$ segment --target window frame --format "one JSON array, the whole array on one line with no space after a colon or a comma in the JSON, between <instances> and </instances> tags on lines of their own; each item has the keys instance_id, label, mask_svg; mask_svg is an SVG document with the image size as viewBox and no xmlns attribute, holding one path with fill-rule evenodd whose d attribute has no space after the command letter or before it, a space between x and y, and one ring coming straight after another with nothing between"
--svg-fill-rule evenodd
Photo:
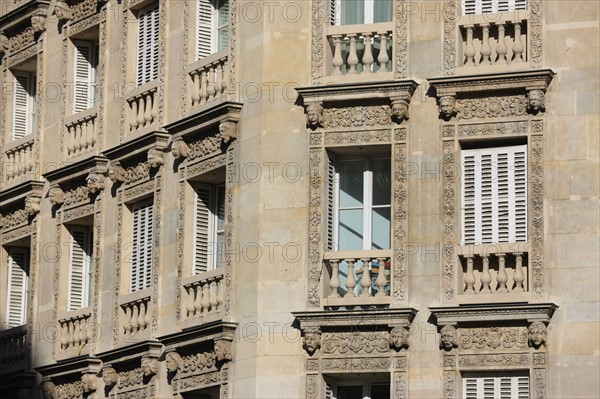
<instances>
[{"instance_id":1,"label":"window frame","mask_svg":"<svg viewBox=\"0 0 600 399\"><path fill-rule=\"evenodd\" d=\"M79 310L91 306L92 302L93 278L94 267L93 260L93 228L90 226L72 225L67 227L69 234L69 254L68 277L67 311ZM72 303L74 294L72 290L73 286L73 277L74 271L73 267L75 236L75 232L83 233L83 247L80 247L83 253L82 268L81 274L82 274L81 302L82 306L76 308Z\"/></svg>"},{"instance_id":2,"label":"window frame","mask_svg":"<svg viewBox=\"0 0 600 399\"><path fill-rule=\"evenodd\" d=\"M224 245L225 228L225 183L211 184L196 182L193 183L194 201L194 218L193 231L192 254L192 267L191 274L195 275L220 268L224 266L224 246L220 248L218 244L218 237L222 236ZM199 266L198 253L199 233L198 228L199 206L199 190L205 190L208 195L208 205L206 210L209 214L207 223L206 232L207 239L206 246L206 270ZM221 205L223 208L223 213L222 220L223 228L219 230L219 209Z\"/></svg>"},{"instance_id":3,"label":"window frame","mask_svg":"<svg viewBox=\"0 0 600 399\"><path fill-rule=\"evenodd\" d=\"M342 23L343 15L343 4L348 4L346 0L330 0L331 25L336 26L356 25L363 24L384 23L393 21L393 11L394 1L387 1L390 3L389 18L385 21L374 22L375 12L375 2L378 0L357 0L359 1L363 1L363 21L356 23Z\"/></svg>"},{"instance_id":4,"label":"window frame","mask_svg":"<svg viewBox=\"0 0 600 399\"><path fill-rule=\"evenodd\" d=\"M196 61L200 60L220 51L224 50L228 47L220 48L221 36L222 29L226 29L226 33L224 39L228 42L228 31L230 23L229 6L229 0L197 0L195 10L195 36L194 43L195 51L194 56ZM210 7L210 22L202 21L201 15L202 11L201 7L205 7L205 11ZM226 23L221 23L221 16L226 15ZM203 38L203 34L210 34L209 38ZM201 48L204 46L209 48Z\"/></svg>"},{"instance_id":5,"label":"window frame","mask_svg":"<svg viewBox=\"0 0 600 399\"><path fill-rule=\"evenodd\" d=\"M335 383L325 383L325 397L329 399L338 399L339 393L339 388L342 387L354 386L357 387L362 386L362 399L372 399L372 390L373 385L388 385L388 393L391 388L391 383L383 381L365 381L361 383L358 381L343 381L335 381ZM377 398L373 398L374 399L379 399Z\"/></svg>"},{"instance_id":6,"label":"window frame","mask_svg":"<svg viewBox=\"0 0 600 399\"><path fill-rule=\"evenodd\" d=\"M154 248L154 233L155 235L154 222L155 213L154 210L154 198L152 197L135 202L131 206L131 248L130 277L129 292L132 293L152 287L153 254ZM150 231L148 234L148 229L142 230L147 236L136 238L136 213L142 209L146 209L146 212L150 211L150 216L143 216L145 219L150 221ZM142 242L148 246L143 251L138 247ZM146 264L143 261L148 258L150 262Z\"/></svg>"},{"instance_id":7,"label":"window frame","mask_svg":"<svg viewBox=\"0 0 600 399\"><path fill-rule=\"evenodd\" d=\"M475 15L481 15L493 13L509 12L513 12L521 10L527 10L528 6L528 0L461 0L461 12L462 16Z\"/></svg>"},{"instance_id":8,"label":"window frame","mask_svg":"<svg viewBox=\"0 0 600 399\"><path fill-rule=\"evenodd\" d=\"M18 327L27 323L28 316L27 311L29 300L29 276L31 264L30 263L30 248L26 247L12 246L7 246L5 249L7 256L7 280L5 300L6 300L4 327L9 328ZM20 324L15 324L11 322L11 316L13 316L11 310L11 297L14 290L12 286L12 282L13 254L16 252L21 252L26 271L22 267L18 266L22 271L24 275L23 282L23 286L20 293L21 296L20 301L22 304L21 309L21 314L16 316L20 319Z\"/></svg>"},{"instance_id":9,"label":"window frame","mask_svg":"<svg viewBox=\"0 0 600 399\"><path fill-rule=\"evenodd\" d=\"M98 99L98 74L99 52L99 40L88 40L72 39L73 69L73 88L71 105L73 114L85 111L96 106ZM89 59L86 59L89 68L88 72L89 76L86 82L80 83L78 79L78 60L79 48L86 46L89 52ZM85 108L78 108L79 95L78 94L78 88L81 84L85 85Z\"/></svg>"},{"instance_id":10,"label":"window frame","mask_svg":"<svg viewBox=\"0 0 600 399\"><path fill-rule=\"evenodd\" d=\"M37 75L36 71L26 71L15 69L11 70L13 78L13 90L12 113L12 129L11 136L13 141L18 140L34 132L36 128L36 115L37 111L36 107L37 93ZM25 115L24 119L25 126L21 128L17 126L17 115L16 117L17 108L24 108L23 112ZM26 97L26 104L24 107L17 104L20 90L24 90ZM27 79L27 87L19 90L19 87L24 87L18 82L18 77ZM23 134L16 134L19 130L23 130Z\"/></svg>"},{"instance_id":11,"label":"window frame","mask_svg":"<svg viewBox=\"0 0 600 399\"><path fill-rule=\"evenodd\" d=\"M509 398L529 399L531 396L531 382L528 370L513 370L509 371L483 371L461 372L461 399L503 399L507 397L502 395L501 379L510 378L510 393ZM483 384L485 379L491 379L493 382L493 394L490 396L485 396L485 392L483 392ZM527 396L521 396L519 393L520 378L527 378ZM476 380L476 386L474 396L467 396L467 384L469 384L469 380Z\"/></svg>"},{"instance_id":12,"label":"window frame","mask_svg":"<svg viewBox=\"0 0 600 399\"><path fill-rule=\"evenodd\" d=\"M136 64L136 73L135 77L137 86L141 86L158 78L159 49L160 21L160 1L154 1L154 2L140 9L135 12L137 23L136 51L135 56ZM150 18L150 23L145 19ZM150 34L150 38L146 37ZM153 15L150 17L146 16Z\"/></svg>"}]
</instances>

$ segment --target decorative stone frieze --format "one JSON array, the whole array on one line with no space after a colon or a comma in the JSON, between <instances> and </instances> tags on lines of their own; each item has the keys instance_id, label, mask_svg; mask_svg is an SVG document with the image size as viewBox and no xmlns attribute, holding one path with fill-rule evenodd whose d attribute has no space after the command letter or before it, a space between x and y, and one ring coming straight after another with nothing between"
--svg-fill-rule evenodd
<instances>
[{"instance_id":1,"label":"decorative stone frieze","mask_svg":"<svg viewBox=\"0 0 600 399\"><path fill-rule=\"evenodd\" d=\"M24 209L17 209L2 216L2 229L8 229L26 223L28 220L28 212Z\"/></svg>"}]
</instances>

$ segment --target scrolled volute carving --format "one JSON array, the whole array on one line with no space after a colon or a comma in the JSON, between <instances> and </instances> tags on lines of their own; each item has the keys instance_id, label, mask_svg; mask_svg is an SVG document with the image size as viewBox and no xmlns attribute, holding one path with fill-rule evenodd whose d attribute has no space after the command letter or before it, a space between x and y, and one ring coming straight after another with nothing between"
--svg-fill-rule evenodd
<instances>
[{"instance_id":1,"label":"scrolled volute carving","mask_svg":"<svg viewBox=\"0 0 600 399\"><path fill-rule=\"evenodd\" d=\"M180 159L184 159L188 157L190 152L190 150L188 145L182 138L178 138L173 141L171 146L172 154L175 158Z\"/></svg>"},{"instance_id":2,"label":"scrolled volute carving","mask_svg":"<svg viewBox=\"0 0 600 399\"><path fill-rule=\"evenodd\" d=\"M310 103L305 108L306 115L307 127L313 130L323 126L324 120L324 109L322 103Z\"/></svg>"},{"instance_id":3,"label":"scrolled volute carving","mask_svg":"<svg viewBox=\"0 0 600 399\"><path fill-rule=\"evenodd\" d=\"M444 96L439 99L439 111L441 118L447 121L451 119L456 115L456 100L454 96Z\"/></svg>"},{"instance_id":4,"label":"scrolled volute carving","mask_svg":"<svg viewBox=\"0 0 600 399\"><path fill-rule=\"evenodd\" d=\"M71 9L69 5L64 1L58 1L55 5L55 14L59 20L59 21L64 22L70 20L71 16Z\"/></svg>"},{"instance_id":5,"label":"scrolled volute carving","mask_svg":"<svg viewBox=\"0 0 600 399\"><path fill-rule=\"evenodd\" d=\"M237 139L237 124L232 121L224 121L219 124L219 134L222 140L225 144L229 143Z\"/></svg>"},{"instance_id":6,"label":"scrolled volute carving","mask_svg":"<svg viewBox=\"0 0 600 399\"><path fill-rule=\"evenodd\" d=\"M91 373L84 373L81 378L82 389L84 394L91 394L91 393L96 391L97 389L97 381L98 379L96 375Z\"/></svg>"},{"instance_id":7,"label":"scrolled volute carving","mask_svg":"<svg viewBox=\"0 0 600 399\"><path fill-rule=\"evenodd\" d=\"M31 17L31 25L34 32L35 33L41 33L45 31L46 27L46 15L45 11L39 11Z\"/></svg>"},{"instance_id":8,"label":"scrolled volute carving","mask_svg":"<svg viewBox=\"0 0 600 399\"><path fill-rule=\"evenodd\" d=\"M228 340L221 339L215 341L214 353L217 361L222 362L228 361L232 360L232 342Z\"/></svg>"},{"instance_id":9,"label":"scrolled volute carving","mask_svg":"<svg viewBox=\"0 0 600 399\"><path fill-rule=\"evenodd\" d=\"M109 178L113 183L114 184L121 183L125 182L127 176L127 172L121 165L118 161L113 163L112 163L110 167L109 166L108 174Z\"/></svg>"},{"instance_id":10,"label":"scrolled volute carving","mask_svg":"<svg viewBox=\"0 0 600 399\"><path fill-rule=\"evenodd\" d=\"M103 190L104 188L105 175L101 173L97 172L91 172L86 178L86 183L90 193L92 194L96 194Z\"/></svg>"},{"instance_id":11,"label":"scrolled volute carving","mask_svg":"<svg viewBox=\"0 0 600 399\"><path fill-rule=\"evenodd\" d=\"M453 350L451 349L458 347L458 336L457 331L455 327L451 325L445 325L440 332L440 347L447 351Z\"/></svg>"},{"instance_id":12,"label":"scrolled volute carving","mask_svg":"<svg viewBox=\"0 0 600 399\"><path fill-rule=\"evenodd\" d=\"M530 113L535 114L545 110L545 93L541 90L536 89L530 90L527 94L527 108Z\"/></svg>"},{"instance_id":13,"label":"scrolled volute carving","mask_svg":"<svg viewBox=\"0 0 600 399\"><path fill-rule=\"evenodd\" d=\"M148 150L147 158L148 164L149 164L151 168L156 169L163 165L164 163L164 153L163 151L156 148L151 148L153 149Z\"/></svg>"},{"instance_id":14,"label":"scrolled volute carving","mask_svg":"<svg viewBox=\"0 0 600 399\"><path fill-rule=\"evenodd\" d=\"M321 346L321 332L317 329L307 329L304 333L303 341L303 345L308 354L312 356Z\"/></svg>"},{"instance_id":15,"label":"scrolled volute carving","mask_svg":"<svg viewBox=\"0 0 600 399\"><path fill-rule=\"evenodd\" d=\"M55 384L48 378L44 378L41 383L40 387L42 394L43 399L57 399L57 390Z\"/></svg>"},{"instance_id":16,"label":"scrolled volute carving","mask_svg":"<svg viewBox=\"0 0 600 399\"><path fill-rule=\"evenodd\" d=\"M404 100L394 100L391 104L392 117L396 123L400 124L405 120L409 120L409 105L408 101Z\"/></svg>"},{"instance_id":17,"label":"scrolled volute carving","mask_svg":"<svg viewBox=\"0 0 600 399\"><path fill-rule=\"evenodd\" d=\"M35 216L40 210L40 205L41 197L38 195L28 195L25 200L25 212L30 216Z\"/></svg>"},{"instance_id":18,"label":"scrolled volute carving","mask_svg":"<svg viewBox=\"0 0 600 399\"><path fill-rule=\"evenodd\" d=\"M396 326L391 329L389 341L390 348L398 350L402 349L404 347L408 347L408 331L402 326Z\"/></svg>"},{"instance_id":19,"label":"scrolled volute carving","mask_svg":"<svg viewBox=\"0 0 600 399\"><path fill-rule=\"evenodd\" d=\"M530 346L536 349L540 348L542 345L546 346L547 332L547 328L545 324L541 322L537 321L532 323L531 323L528 329L528 341Z\"/></svg>"}]
</instances>

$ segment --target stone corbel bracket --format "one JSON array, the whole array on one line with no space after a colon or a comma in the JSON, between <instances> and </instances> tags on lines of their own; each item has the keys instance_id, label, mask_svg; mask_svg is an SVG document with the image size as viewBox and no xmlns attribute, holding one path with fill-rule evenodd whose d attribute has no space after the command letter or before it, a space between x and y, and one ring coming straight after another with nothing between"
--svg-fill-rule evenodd
<instances>
[{"instance_id":1,"label":"stone corbel bracket","mask_svg":"<svg viewBox=\"0 0 600 399\"><path fill-rule=\"evenodd\" d=\"M216 344L216 342L221 341L233 342L235 338L235 334L238 324L219 320L214 322L206 323L187 328L180 332L164 336L158 338L165 346L166 350L178 350L184 347L200 346Z\"/></svg>"},{"instance_id":2,"label":"stone corbel bracket","mask_svg":"<svg viewBox=\"0 0 600 399\"><path fill-rule=\"evenodd\" d=\"M110 162L111 167L124 165L132 162L137 159L148 160L149 164L154 168L160 167L164 162L164 153L168 146L171 139L170 135L164 131L154 131L142 136L138 137L107 150L102 153ZM111 181L114 176L115 180L119 183L121 174L118 173L114 174L115 170L111 171Z\"/></svg>"},{"instance_id":3,"label":"stone corbel bracket","mask_svg":"<svg viewBox=\"0 0 600 399\"><path fill-rule=\"evenodd\" d=\"M97 356L104 364L108 364L118 371L119 371L123 363L134 363L139 365L142 357L146 357L154 359L159 359L164 352L164 346L158 341L150 340L152 341L144 341L121 348L114 349L97 355Z\"/></svg>"},{"instance_id":4,"label":"stone corbel bracket","mask_svg":"<svg viewBox=\"0 0 600 399\"><path fill-rule=\"evenodd\" d=\"M88 356L89 357L77 358L71 360L37 368L35 370L42 375L44 380L51 380L55 381L60 380L70 380L72 381L81 380L84 375L97 377L102 369L102 362L99 358Z\"/></svg>"},{"instance_id":5,"label":"stone corbel bracket","mask_svg":"<svg viewBox=\"0 0 600 399\"><path fill-rule=\"evenodd\" d=\"M71 8L67 2L63 0L60 0L55 3L54 12L60 22L66 22L71 19Z\"/></svg>"},{"instance_id":6,"label":"stone corbel bracket","mask_svg":"<svg viewBox=\"0 0 600 399\"><path fill-rule=\"evenodd\" d=\"M12 208L17 208L24 209L30 216L34 216L39 210L39 206L42 195L42 191L45 183L42 181L33 180L22 183L7 190L0 192L0 213L5 215L5 210Z\"/></svg>"}]
</instances>

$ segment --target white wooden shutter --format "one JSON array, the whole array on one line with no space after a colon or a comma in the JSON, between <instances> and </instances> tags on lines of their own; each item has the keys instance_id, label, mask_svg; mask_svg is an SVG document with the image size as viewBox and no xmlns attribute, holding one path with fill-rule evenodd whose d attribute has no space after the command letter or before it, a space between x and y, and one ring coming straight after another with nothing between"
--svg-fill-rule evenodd
<instances>
[{"instance_id":1,"label":"white wooden shutter","mask_svg":"<svg viewBox=\"0 0 600 399\"><path fill-rule=\"evenodd\" d=\"M462 383L463 399L529 399L529 377L522 375L513 375L516 373L504 372L502 373L473 373L468 377L462 379Z\"/></svg>"},{"instance_id":2,"label":"white wooden shutter","mask_svg":"<svg viewBox=\"0 0 600 399\"><path fill-rule=\"evenodd\" d=\"M141 10L138 15L138 51L137 74L137 84L141 85L157 78L158 74L159 18L159 6L157 2Z\"/></svg>"},{"instance_id":3,"label":"white wooden shutter","mask_svg":"<svg viewBox=\"0 0 600 399\"><path fill-rule=\"evenodd\" d=\"M330 0L330 23L332 26L341 24L341 0Z\"/></svg>"},{"instance_id":4,"label":"white wooden shutter","mask_svg":"<svg viewBox=\"0 0 600 399\"><path fill-rule=\"evenodd\" d=\"M209 249L212 250L209 246L215 244L211 242L212 218L211 209L213 205L211 200L212 198L212 187L207 185L199 185L195 187L196 195L195 217L194 250L194 258L193 273L196 274L208 271L210 266L209 255Z\"/></svg>"},{"instance_id":5,"label":"white wooden shutter","mask_svg":"<svg viewBox=\"0 0 600 399\"><path fill-rule=\"evenodd\" d=\"M28 72L18 71L14 71L14 80L13 115L13 140L19 139L32 132L33 124L33 117L32 119L33 109L34 88L35 83L32 75Z\"/></svg>"},{"instance_id":6,"label":"white wooden shutter","mask_svg":"<svg viewBox=\"0 0 600 399\"><path fill-rule=\"evenodd\" d=\"M70 253L69 283L68 292L68 311L84 308L90 305L89 301L91 284L91 244L90 229L83 226L77 226L70 229L71 234Z\"/></svg>"},{"instance_id":7,"label":"white wooden shutter","mask_svg":"<svg viewBox=\"0 0 600 399\"><path fill-rule=\"evenodd\" d=\"M197 29L196 52L196 59L201 59L211 54L213 49L212 39L213 23L215 16L215 11L210 0L197 0L197 6L196 23Z\"/></svg>"},{"instance_id":8,"label":"white wooden shutter","mask_svg":"<svg viewBox=\"0 0 600 399\"><path fill-rule=\"evenodd\" d=\"M133 206L133 240L131 261L131 290L132 292L151 287L152 261L153 229L153 204L150 200Z\"/></svg>"},{"instance_id":9,"label":"white wooden shutter","mask_svg":"<svg viewBox=\"0 0 600 399\"><path fill-rule=\"evenodd\" d=\"M91 42L81 41L76 41L74 48L74 77L75 77L73 110L75 113L83 111L93 106L94 90L93 84L95 72L94 69L94 47Z\"/></svg>"},{"instance_id":10,"label":"white wooden shutter","mask_svg":"<svg viewBox=\"0 0 600 399\"><path fill-rule=\"evenodd\" d=\"M29 248L12 247L8 249L8 279L7 302L7 325L9 328L19 326L26 323L28 287L29 259Z\"/></svg>"},{"instance_id":11,"label":"white wooden shutter","mask_svg":"<svg viewBox=\"0 0 600 399\"><path fill-rule=\"evenodd\" d=\"M327 399L334 399L333 389L331 384L327 383L325 383L325 393L324 398Z\"/></svg>"},{"instance_id":12,"label":"white wooden shutter","mask_svg":"<svg viewBox=\"0 0 600 399\"><path fill-rule=\"evenodd\" d=\"M527 235L527 145L516 146L491 148L487 149L465 150L461 153L463 170L462 187L462 241L464 245L490 243L513 242L526 242Z\"/></svg>"},{"instance_id":13,"label":"white wooden shutter","mask_svg":"<svg viewBox=\"0 0 600 399\"><path fill-rule=\"evenodd\" d=\"M335 250L337 246L335 242L337 238L336 230L337 228L336 218L337 212L337 201L336 178L335 161L332 154L328 154L327 175L327 234L325 246L325 250L330 251Z\"/></svg>"},{"instance_id":14,"label":"white wooden shutter","mask_svg":"<svg viewBox=\"0 0 600 399\"><path fill-rule=\"evenodd\" d=\"M462 0L462 7L463 15L480 15L485 13L508 12L512 12L516 10L523 10L527 9L527 0Z\"/></svg>"}]
</instances>

